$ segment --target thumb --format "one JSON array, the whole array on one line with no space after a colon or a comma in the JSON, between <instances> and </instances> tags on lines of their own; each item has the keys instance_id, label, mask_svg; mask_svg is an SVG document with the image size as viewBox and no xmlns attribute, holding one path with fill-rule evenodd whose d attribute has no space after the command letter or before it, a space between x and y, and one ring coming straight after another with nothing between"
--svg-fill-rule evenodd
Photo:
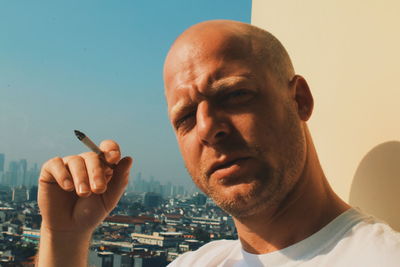
<instances>
[{"instance_id":1,"label":"thumb","mask_svg":"<svg viewBox=\"0 0 400 267\"><path fill-rule=\"evenodd\" d=\"M128 183L129 173L132 165L133 159L130 157L125 157L121 159L114 170L113 176L107 186L107 190L103 194L105 209L109 212L116 206Z\"/></svg>"},{"instance_id":2,"label":"thumb","mask_svg":"<svg viewBox=\"0 0 400 267\"><path fill-rule=\"evenodd\" d=\"M121 156L121 151L119 146L118 143L112 140L106 140L102 141L99 147L100 147L100 149L104 154L105 160L109 163L114 164L118 162L120 160Z\"/></svg>"}]
</instances>

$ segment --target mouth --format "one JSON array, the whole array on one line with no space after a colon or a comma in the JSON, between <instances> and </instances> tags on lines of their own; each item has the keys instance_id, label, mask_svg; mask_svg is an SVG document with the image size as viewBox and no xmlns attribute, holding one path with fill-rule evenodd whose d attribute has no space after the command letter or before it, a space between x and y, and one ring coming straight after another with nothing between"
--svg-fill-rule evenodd
<instances>
[{"instance_id":1,"label":"mouth","mask_svg":"<svg viewBox=\"0 0 400 267\"><path fill-rule=\"evenodd\" d=\"M241 167L250 157L239 157L241 158L229 159L212 164L211 167L207 173L207 177L209 177L213 175L220 179L224 178L237 172L240 171Z\"/></svg>"}]
</instances>

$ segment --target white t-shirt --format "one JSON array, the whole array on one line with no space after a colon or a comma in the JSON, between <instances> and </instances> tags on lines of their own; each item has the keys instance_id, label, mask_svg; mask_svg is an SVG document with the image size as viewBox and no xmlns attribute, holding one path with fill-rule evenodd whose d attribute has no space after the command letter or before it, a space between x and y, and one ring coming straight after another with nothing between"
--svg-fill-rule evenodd
<instances>
[{"instance_id":1,"label":"white t-shirt","mask_svg":"<svg viewBox=\"0 0 400 267\"><path fill-rule=\"evenodd\" d=\"M307 238L295 244L281 250L259 255L247 253L242 248L239 240L221 240L211 242L194 251L185 253L172 262L168 267L220 267L224 266L237 267L282 266L286 267L297 266L309 267L313 266L346 267L400 267L400 233L396 232L387 225L370 216L362 214L356 209L352 208L340 215L319 231Z\"/></svg>"}]
</instances>

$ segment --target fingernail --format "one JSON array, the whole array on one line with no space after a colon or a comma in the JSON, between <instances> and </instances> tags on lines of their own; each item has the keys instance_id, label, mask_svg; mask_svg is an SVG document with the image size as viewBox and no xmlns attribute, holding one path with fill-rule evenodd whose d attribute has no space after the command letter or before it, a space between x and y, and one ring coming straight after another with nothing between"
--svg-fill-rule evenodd
<instances>
[{"instance_id":1,"label":"fingernail","mask_svg":"<svg viewBox=\"0 0 400 267\"><path fill-rule=\"evenodd\" d=\"M102 189L103 187L103 183L102 183L99 181L94 181L93 184L93 189L98 190L98 189Z\"/></svg>"},{"instance_id":2,"label":"fingernail","mask_svg":"<svg viewBox=\"0 0 400 267\"><path fill-rule=\"evenodd\" d=\"M64 187L67 189L71 189L73 186L73 184L71 180L67 179L65 179L63 183Z\"/></svg>"},{"instance_id":3,"label":"fingernail","mask_svg":"<svg viewBox=\"0 0 400 267\"><path fill-rule=\"evenodd\" d=\"M83 183L81 183L78 188L79 193L84 194L89 192L89 188L87 184Z\"/></svg>"}]
</instances>

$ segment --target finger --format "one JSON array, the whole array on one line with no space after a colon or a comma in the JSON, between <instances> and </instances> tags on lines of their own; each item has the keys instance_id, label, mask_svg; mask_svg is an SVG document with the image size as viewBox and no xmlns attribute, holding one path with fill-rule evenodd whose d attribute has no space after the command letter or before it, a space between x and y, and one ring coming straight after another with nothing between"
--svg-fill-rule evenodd
<instances>
[{"instance_id":1,"label":"finger","mask_svg":"<svg viewBox=\"0 0 400 267\"><path fill-rule=\"evenodd\" d=\"M105 176L107 185L108 183L111 179L113 174L113 169L111 168L106 168L105 171Z\"/></svg>"},{"instance_id":2,"label":"finger","mask_svg":"<svg viewBox=\"0 0 400 267\"><path fill-rule=\"evenodd\" d=\"M109 212L116 206L126 187L128 183L129 174L133 161L131 157L125 157L119 161L117 166L114 170L114 174L110 182L109 182L107 191L103 195L105 199L106 210Z\"/></svg>"},{"instance_id":3,"label":"finger","mask_svg":"<svg viewBox=\"0 0 400 267\"><path fill-rule=\"evenodd\" d=\"M86 153L79 154L84 160L88 176L89 184L92 192L98 194L103 193L106 189L105 171L102 164L101 160L97 154L93 152L88 152Z\"/></svg>"},{"instance_id":4,"label":"finger","mask_svg":"<svg viewBox=\"0 0 400 267\"><path fill-rule=\"evenodd\" d=\"M118 163L121 157L120 147L119 146L115 141L111 140L105 140L101 142L100 146L100 150L104 152L104 156L107 162L111 164L113 164Z\"/></svg>"},{"instance_id":5,"label":"finger","mask_svg":"<svg viewBox=\"0 0 400 267\"><path fill-rule=\"evenodd\" d=\"M90 196L91 192L89 184L89 180L87 171L84 159L82 157L78 156L70 156L63 159L68 168L73 180L76 192L78 196L85 197Z\"/></svg>"},{"instance_id":6,"label":"finger","mask_svg":"<svg viewBox=\"0 0 400 267\"><path fill-rule=\"evenodd\" d=\"M49 160L43 164L39 178L39 182L52 183L56 182L61 188L67 191L72 191L74 188L74 184L71 176L63 161L60 157L56 157Z\"/></svg>"}]
</instances>

